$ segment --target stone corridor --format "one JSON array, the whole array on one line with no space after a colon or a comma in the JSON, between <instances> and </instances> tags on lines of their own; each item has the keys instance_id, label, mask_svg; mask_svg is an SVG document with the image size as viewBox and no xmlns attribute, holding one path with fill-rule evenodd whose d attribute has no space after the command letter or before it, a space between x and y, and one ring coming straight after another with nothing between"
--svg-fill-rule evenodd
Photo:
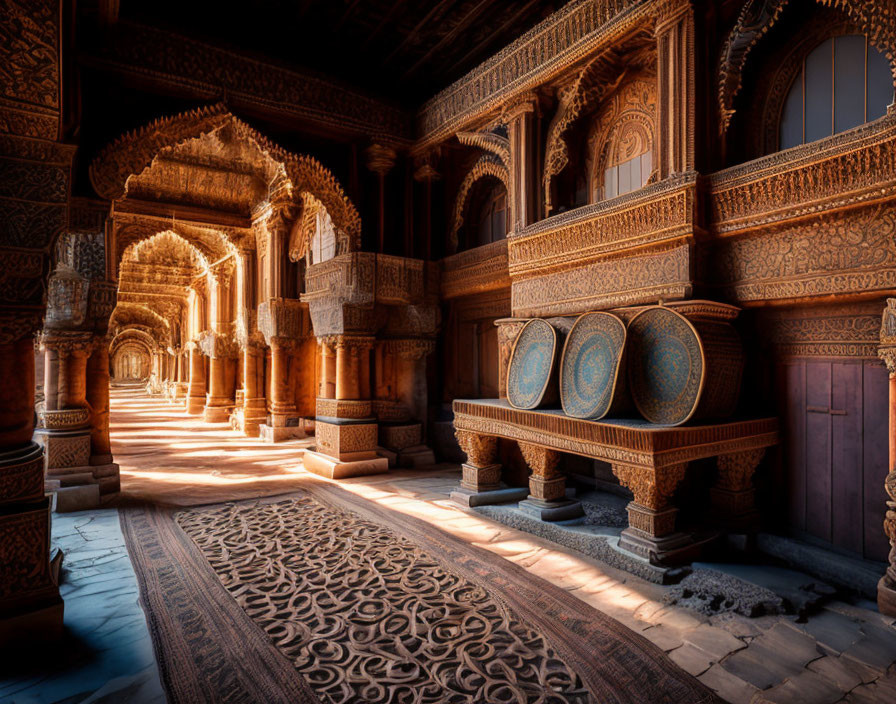
<instances>
[{"instance_id":1,"label":"stone corridor","mask_svg":"<svg viewBox=\"0 0 896 704\"><path fill-rule=\"evenodd\" d=\"M373 477L359 477L338 482L344 488L370 502L429 523L557 585L661 647L673 661L730 702L882 702L896 699L896 638L892 619L878 614L870 602L829 600L801 623L795 616L764 616L753 619L730 613L707 617L693 610L665 604L670 587L653 584L537 537L501 525L448 501L448 493L459 483L459 468L446 464L422 471L401 470ZM55 516L53 542L66 550L62 588L65 595L68 636L92 644L89 654L66 664L78 674L59 672L39 678L20 674L0 681L0 700L17 704L44 702L159 701L161 695L153 663L147 662L150 644L137 602L132 569L121 561L126 559L115 507L147 502L188 506L287 494L310 482L325 482L302 468L303 441L274 445L247 440L223 424L210 424L185 416L182 410L133 386L113 386L111 429L114 451L121 465L122 493L111 507ZM86 617L98 596L115 606L114 619L91 619ZM110 561L119 566L101 582L96 582L96 566Z\"/></svg>"}]
</instances>

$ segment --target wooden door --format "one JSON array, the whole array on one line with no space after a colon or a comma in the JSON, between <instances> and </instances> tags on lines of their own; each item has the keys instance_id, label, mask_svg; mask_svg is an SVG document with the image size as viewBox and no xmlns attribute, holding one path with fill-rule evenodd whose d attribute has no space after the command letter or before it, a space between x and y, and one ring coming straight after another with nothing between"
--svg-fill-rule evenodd
<instances>
[{"instance_id":1,"label":"wooden door","mask_svg":"<svg viewBox=\"0 0 896 704\"><path fill-rule=\"evenodd\" d=\"M865 360L847 361L816 359L795 359L783 364L779 369L784 402L782 417L788 515L787 523L794 531L831 544L837 548L870 559L885 561L889 548L882 527L885 505L884 479L887 473L887 372L879 363Z\"/></svg>"}]
</instances>

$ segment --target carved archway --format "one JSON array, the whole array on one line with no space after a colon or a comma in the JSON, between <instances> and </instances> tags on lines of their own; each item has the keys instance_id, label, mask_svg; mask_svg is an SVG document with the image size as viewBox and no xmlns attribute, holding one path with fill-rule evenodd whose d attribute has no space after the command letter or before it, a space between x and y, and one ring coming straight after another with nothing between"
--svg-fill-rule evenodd
<instances>
[{"instance_id":1,"label":"carved archway","mask_svg":"<svg viewBox=\"0 0 896 704\"><path fill-rule=\"evenodd\" d=\"M458 233L463 224L463 214L471 189L478 180L490 176L498 179L504 184L506 191L510 193L510 178L508 168L502 163L498 157L492 154L485 154L477 161L466 175L460 185L454 204L454 208L448 242L449 252L456 252L458 245Z\"/></svg>"},{"instance_id":2,"label":"carved archway","mask_svg":"<svg viewBox=\"0 0 896 704\"><path fill-rule=\"evenodd\" d=\"M789 0L749 0L742 9L734 26L729 34L720 58L718 72L718 93L717 98L720 115L720 134L725 135L735 112L734 102L742 86L742 77L749 55L759 42L778 21ZM896 88L896 4L862 0L814 0L818 4L840 10L868 37L871 44L884 53L890 62Z\"/></svg>"},{"instance_id":3,"label":"carved archway","mask_svg":"<svg viewBox=\"0 0 896 704\"><path fill-rule=\"evenodd\" d=\"M592 111L603 101L613 94L632 72L650 68L655 60L655 41L643 30L629 39L626 47L614 47L596 56L577 72L570 81L558 89L558 107L549 125L546 139L543 178L546 212L550 213L553 207L552 180L563 171L569 162L569 146L566 139L566 134L575 122Z\"/></svg>"},{"instance_id":4,"label":"carved archway","mask_svg":"<svg viewBox=\"0 0 896 704\"><path fill-rule=\"evenodd\" d=\"M90 166L90 179L97 193L110 200L117 200L126 195L130 178L141 174L159 158L169 154L185 143L229 130L236 139L244 140L262 153L277 168L276 188L285 187L294 206L298 209L302 204L302 194L309 193L322 203L333 220L337 230L344 239L346 249L360 249L361 221L359 214L332 173L313 157L293 154L272 143L265 137L228 111L223 104L193 110L172 117L162 118L120 137L101 152Z\"/></svg>"}]
</instances>

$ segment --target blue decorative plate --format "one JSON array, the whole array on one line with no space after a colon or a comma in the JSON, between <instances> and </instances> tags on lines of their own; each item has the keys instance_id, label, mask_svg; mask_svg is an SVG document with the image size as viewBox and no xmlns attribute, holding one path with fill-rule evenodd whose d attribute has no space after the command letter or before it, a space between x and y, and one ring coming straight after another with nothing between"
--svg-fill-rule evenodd
<instances>
[{"instance_id":1,"label":"blue decorative plate","mask_svg":"<svg viewBox=\"0 0 896 704\"><path fill-rule=\"evenodd\" d=\"M540 319L533 319L526 324L517 336L510 358L507 381L507 399L511 406L520 409L535 409L544 401L550 403L552 394L547 393L551 385L556 357L558 336L556 331L547 321Z\"/></svg>"},{"instance_id":2,"label":"blue decorative plate","mask_svg":"<svg viewBox=\"0 0 896 704\"><path fill-rule=\"evenodd\" d=\"M579 317L569 333L564 347L560 369L560 394L563 410L567 415L578 418L597 419L604 417L610 412L618 395L624 392L624 378L619 385L620 370L623 364L626 338L625 325L618 317L609 313L598 312L585 314Z\"/></svg>"},{"instance_id":3,"label":"blue decorative plate","mask_svg":"<svg viewBox=\"0 0 896 704\"><path fill-rule=\"evenodd\" d=\"M703 391L706 365L702 342L694 326L682 315L668 308L659 306L647 308L630 321L628 329L628 378L632 397L637 408L647 421L664 425L676 425L686 422L696 411Z\"/></svg>"}]
</instances>

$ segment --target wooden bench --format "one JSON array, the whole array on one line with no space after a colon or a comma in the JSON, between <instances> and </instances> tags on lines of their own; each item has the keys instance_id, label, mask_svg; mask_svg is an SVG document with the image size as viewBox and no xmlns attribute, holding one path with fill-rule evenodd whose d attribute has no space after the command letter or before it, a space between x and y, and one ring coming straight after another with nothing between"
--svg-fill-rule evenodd
<instances>
[{"instance_id":1,"label":"wooden bench","mask_svg":"<svg viewBox=\"0 0 896 704\"><path fill-rule=\"evenodd\" d=\"M694 537L676 530L677 509L672 498L691 461L715 457L719 474L711 490L712 512L719 528L731 531L747 530L756 519L752 477L767 448L778 444L778 422L775 417L672 427L660 426L636 419L592 421L572 418L557 410L517 410L501 399L453 401L455 431L462 450L467 454L460 491L469 496L498 489L501 467L497 462L497 437L517 441L530 470L529 503L549 509L566 505L565 478L558 468L561 453L570 453L605 461L622 484L633 492L634 499L628 506L629 525L620 536L620 547L660 564L683 563L693 558Z\"/></svg>"}]
</instances>

